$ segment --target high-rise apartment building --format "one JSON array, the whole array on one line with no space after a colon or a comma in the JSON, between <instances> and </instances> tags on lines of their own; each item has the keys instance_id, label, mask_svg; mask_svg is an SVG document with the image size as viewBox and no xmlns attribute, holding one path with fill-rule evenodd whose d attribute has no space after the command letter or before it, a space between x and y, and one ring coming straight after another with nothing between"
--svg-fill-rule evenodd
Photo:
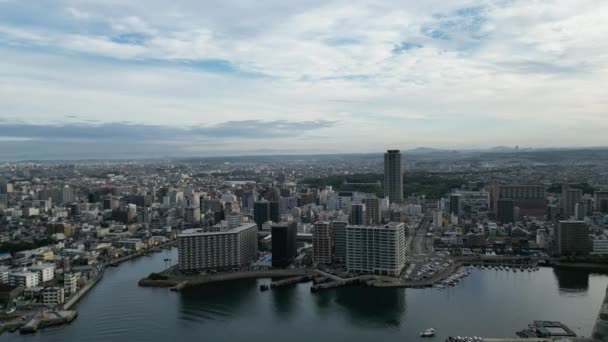
<instances>
[{"instance_id":1,"label":"high-rise apartment building","mask_svg":"<svg viewBox=\"0 0 608 342\"><path fill-rule=\"evenodd\" d=\"M228 270L245 266L256 260L258 251L257 236L257 225L253 223L247 223L235 228L217 232L206 232L202 229L194 229L184 230L178 237L178 263L181 271L186 272L195 272L205 270Z\"/></svg>"},{"instance_id":2,"label":"high-rise apartment building","mask_svg":"<svg viewBox=\"0 0 608 342\"><path fill-rule=\"evenodd\" d=\"M534 184L530 184L526 185L522 184L512 184L506 185L494 184L490 192L491 202L491 208L494 213L498 213L498 201L502 199L512 200L514 206L519 207L521 216L545 216L547 207L546 202L546 191L544 185Z\"/></svg>"},{"instance_id":3,"label":"high-rise apartment building","mask_svg":"<svg viewBox=\"0 0 608 342\"><path fill-rule=\"evenodd\" d=\"M332 221L333 245L333 252L334 254L333 259L335 264L343 265L346 264L346 227L348 226L348 222L344 221Z\"/></svg>"},{"instance_id":4,"label":"high-rise apartment building","mask_svg":"<svg viewBox=\"0 0 608 342\"><path fill-rule=\"evenodd\" d=\"M333 263L333 248L331 223L326 221L319 221L314 224L313 239L313 259L314 263L319 264L324 264L328 265Z\"/></svg>"},{"instance_id":5,"label":"high-rise apartment building","mask_svg":"<svg viewBox=\"0 0 608 342\"><path fill-rule=\"evenodd\" d=\"M449 205L450 215L453 215L459 218L462 212L462 196L459 194L451 194L450 196L450 200Z\"/></svg>"},{"instance_id":6,"label":"high-rise apartment building","mask_svg":"<svg viewBox=\"0 0 608 342\"><path fill-rule=\"evenodd\" d=\"M346 263L348 272L376 274L391 276L396 276L400 275L405 265L406 254L405 227L404 223L392 222L382 226L364 226L350 225L346 227L346 244L347 250Z\"/></svg>"},{"instance_id":7,"label":"high-rise apartment building","mask_svg":"<svg viewBox=\"0 0 608 342\"><path fill-rule=\"evenodd\" d=\"M575 215L575 210L576 204L580 202L583 194L581 189L571 188L567 186L563 186L562 191L561 199L562 217L568 219Z\"/></svg>"},{"instance_id":8,"label":"high-rise apartment building","mask_svg":"<svg viewBox=\"0 0 608 342\"><path fill-rule=\"evenodd\" d=\"M402 156L399 150L388 150L384 155L384 195L389 197L389 201L392 203L403 203L403 179L402 160Z\"/></svg>"},{"instance_id":9,"label":"high-rise apartment building","mask_svg":"<svg viewBox=\"0 0 608 342\"><path fill-rule=\"evenodd\" d=\"M376 225L382 224L381 198L370 197L372 198L364 198L363 203L365 206L365 224Z\"/></svg>"}]
</instances>

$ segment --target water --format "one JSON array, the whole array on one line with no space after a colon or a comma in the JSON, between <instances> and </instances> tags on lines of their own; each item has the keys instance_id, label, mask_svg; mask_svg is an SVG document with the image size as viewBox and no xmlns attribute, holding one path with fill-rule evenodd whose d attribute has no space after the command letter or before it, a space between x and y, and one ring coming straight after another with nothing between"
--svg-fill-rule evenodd
<instances>
[{"instance_id":1,"label":"water","mask_svg":"<svg viewBox=\"0 0 608 342\"><path fill-rule=\"evenodd\" d=\"M353 287L310 293L310 284L302 284L292 287L260 292L257 286L269 280L257 280L215 284L178 293L159 288L139 288L136 282L148 273L164 269L164 258L177 259L175 251L167 251L123 263L119 267L108 269L102 281L78 303L79 317L71 325L51 328L33 335L3 334L0 341L126 341L232 341L263 342L287 340L291 342L320 340L347 341L419 341L418 332L433 326L438 332L433 341L442 341L449 335L470 335L499 337L512 336L534 320L560 320L581 336L589 336L596 318L608 283L608 276L584 271L558 270L544 268L534 273L478 270L455 287L442 291L435 289L382 289Z\"/></svg>"}]
</instances>

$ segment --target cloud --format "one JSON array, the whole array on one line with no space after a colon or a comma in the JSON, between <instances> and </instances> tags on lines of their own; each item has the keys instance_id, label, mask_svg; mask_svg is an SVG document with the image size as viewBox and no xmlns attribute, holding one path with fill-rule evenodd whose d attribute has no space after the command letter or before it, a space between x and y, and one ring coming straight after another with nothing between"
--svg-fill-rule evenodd
<instances>
[{"instance_id":1,"label":"cloud","mask_svg":"<svg viewBox=\"0 0 608 342\"><path fill-rule=\"evenodd\" d=\"M574 8L568 0L527 1L523 0L489 0L352 2L341 0L293 2L267 1L250 6L243 2L176 0L169 4L165 1L127 2L100 0L74 0L53 2L0 2L0 102L3 118L16 118L43 126L59 126L49 132L40 127L37 135L60 139L101 140L133 134L137 140L153 141L154 137L182 143L180 139L222 140L231 151L248 146L231 142L239 138L260 143L262 137L272 137L272 149L301 149L315 142L357 152L373 143L435 146L483 144L490 138L503 139L495 144L543 144L557 136L567 138L566 144L587 144L606 135L593 130L606 129L604 84L608 84L607 2L580 0ZM308 139L311 129L306 122L323 129L324 139ZM64 113L77 114L71 121L94 122L96 127L65 122ZM568 127L575 127L589 134L566 135ZM307 132L293 137L282 132Z\"/></svg>"},{"instance_id":2,"label":"cloud","mask_svg":"<svg viewBox=\"0 0 608 342\"><path fill-rule=\"evenodd\" d=\"M190 139L205 139L209 141L218 138L237 138L242 140L255 139L271 139L283 137L294 137L318 130L333 127L338 122L325 120L307 121L294 121L278 120L274 121L246 120L244 121L229 121L211 125L188 127L167 126L140 124L129 122L115 122L98 124L82 123L70 123L47 125L24 123L0 123L0 137L11 138L21 138L45 141L52 141L56 140L63 141L82 140L94 142L111 141L182 141Z\"/></svg>"}]
</instances>

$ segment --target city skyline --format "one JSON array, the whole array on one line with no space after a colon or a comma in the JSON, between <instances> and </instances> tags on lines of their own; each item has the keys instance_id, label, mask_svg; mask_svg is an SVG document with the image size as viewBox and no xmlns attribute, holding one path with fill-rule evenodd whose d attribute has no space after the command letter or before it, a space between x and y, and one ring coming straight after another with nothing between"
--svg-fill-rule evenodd
<instances>
[{"instance_id":1,"label":"city skyline","mask_svg":"<svg viewBox=\"0 0 608 342\"><path fill-rule=\"evenodd\" d=\"M534 147L587 147L608 145L603 133L608 128L602 85L608 82L604 14L608 4L591 1L579 1L575 9L567 1L435 1L422 3L308 2L300 4L178 1L170 5L155 0L144 4L100 1L68 1L33 3L0 0L0 52L3 56L0 102L4 110L0 120L0 159L75 158L104 158L113 155L146 157L275 153L378 152L390 145L400 149L422 147L453 149L485 148L500 145Z\"/></svg>"}]
</instances>

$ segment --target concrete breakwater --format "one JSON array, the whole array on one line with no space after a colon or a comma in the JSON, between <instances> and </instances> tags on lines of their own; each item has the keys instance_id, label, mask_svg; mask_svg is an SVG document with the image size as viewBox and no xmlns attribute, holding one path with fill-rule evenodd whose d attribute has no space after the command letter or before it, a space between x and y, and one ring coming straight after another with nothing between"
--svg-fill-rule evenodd
<instances>
[{"instance_id":1,"label":"concrete breakwater","mask_svg":"<svg viewBox=\"0 0 608 342\"><path fill-rule=\"evenodd\" d=\"M242 271L190 276L186 275L178 276L170 276L166 279L158 279L158 280L146 278L142 279L138 282L139 286L146 287L169 287L177 291L179 291L185 288L217 282L264 278L283 278L312 275L313 270L309 269L278 269L276 270L262 270Z\"/></svg>"}]
</instances>

